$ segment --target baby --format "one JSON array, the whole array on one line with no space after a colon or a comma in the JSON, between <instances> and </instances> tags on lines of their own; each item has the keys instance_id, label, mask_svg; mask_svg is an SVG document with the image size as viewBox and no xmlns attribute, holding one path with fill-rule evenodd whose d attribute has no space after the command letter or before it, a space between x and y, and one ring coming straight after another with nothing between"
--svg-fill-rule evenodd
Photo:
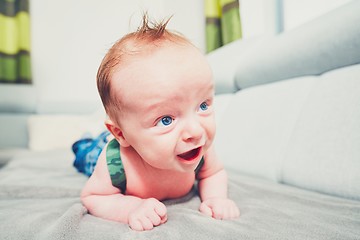
<instances>
[{"instance_id":1,"label":"baby","mask_svg":"<svg viewBox=\"0 0 360 240\"><path fill-rule=\"evenodd\" d=\"M167 210L162 200L184 197L188 194L197 179L201 203L199 211L216 219L231 219L239 217L239 210L235 203L227 197L227 175L222 164L217 157L212 144L215 132L215 125L213 104L214 90L211 71L203 54L182 35L167 30L166 26L169 20L158 23L150 23L144 14L142 25L137 31L126 35L113 45L104 58L98 70L97 81L99 93L108 116L105 125L114 137L105 147L98 160L95 170L82 191L81 199L90 214L106 219L126 223L136 231L149 230L167 221Z\"/></svg>"}]
</instances>

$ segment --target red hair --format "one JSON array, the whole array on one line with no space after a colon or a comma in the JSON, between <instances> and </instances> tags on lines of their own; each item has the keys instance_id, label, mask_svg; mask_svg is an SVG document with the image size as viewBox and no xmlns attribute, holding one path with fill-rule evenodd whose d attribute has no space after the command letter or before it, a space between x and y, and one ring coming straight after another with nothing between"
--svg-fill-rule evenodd
<instances>
[{"instance_id":1,"label":"red hair","mask_svg":"<svg viewBox=\"0 0 360 240\"><path fill-rule=\"evenodd\" d=\"M97 74L97 86L99 94L106 112L110 118L116 123L119 124L117 117L118 114L121 109L120 98L112 91L111 84L113 71L121 67L121 63L129 59L129 57L137 55L162 46L165 43L180 43L190 45L192 43L179 33L167 30L166 27L171 18L169 18L160 22L150 22L146 13L142 16L142 24L136 31L126 35L117 41L109 50L103 59L99 67Z\"/></svg>"}]
</instances>

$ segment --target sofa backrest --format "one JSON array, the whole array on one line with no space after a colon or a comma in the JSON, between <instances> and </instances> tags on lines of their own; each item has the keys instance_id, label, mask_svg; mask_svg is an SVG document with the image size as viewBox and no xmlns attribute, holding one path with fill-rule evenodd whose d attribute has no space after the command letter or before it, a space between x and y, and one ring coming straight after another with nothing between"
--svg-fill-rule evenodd
<instances>
[{"instance_id":1,"label":"sofa backrest","mask_svg":"<svg viewBox=\"0 0 360 240\"><path fill-rule=\"evenodd\" d=\"M360 19L360 1L353 1L297 28L275 36L270 36L259 39L250 39L237 41L229 45L219 49L208 55L209 62L213 67L215 83L216 83L217 93L232 92L249 87L302 76L313 75L319 75L330 70L359 63L360 63L360 29L359 25Z\"/></svg>"}]
</instances>

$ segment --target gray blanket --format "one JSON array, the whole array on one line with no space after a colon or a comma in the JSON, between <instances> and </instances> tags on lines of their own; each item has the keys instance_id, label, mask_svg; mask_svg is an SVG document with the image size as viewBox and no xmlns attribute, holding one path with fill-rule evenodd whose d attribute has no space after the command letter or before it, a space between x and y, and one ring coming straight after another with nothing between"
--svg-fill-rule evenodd
<instances>
[{"instance_id":1,"label":"gray blanket","mask_svg":"<svg viewBox=\"0 0 360 240\"><path fill-rule=\"evenodd\" d=\"M165 202L168 208L168 222L150 231L142 232L134 232L125 224L105 220L89 215L81 203L79 197L81 189L87 178L72 167L73 156L71 152L67 150L38 153L31 152L17 156L0 170L0 239L129 239L271 239L360 239L360 202L325 195L246 176L229 170L229 196L236 201L241 211L241 216L238 220L222 221L203 216L197 209L200 203L199 198L195 189L184 198Z\"/></svg>"}]
</instances>

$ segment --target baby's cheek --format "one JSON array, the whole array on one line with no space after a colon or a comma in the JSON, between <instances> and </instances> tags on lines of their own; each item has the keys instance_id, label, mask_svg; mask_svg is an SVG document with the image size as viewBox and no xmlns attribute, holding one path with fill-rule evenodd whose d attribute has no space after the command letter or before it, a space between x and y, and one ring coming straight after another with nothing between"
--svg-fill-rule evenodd
<instances>
[{"instance_id":1,"label":"baby's cheek","mask_svg":"<svg viewBox=\"0 0 360 240\"><path fill-rule=\"evenodd\" d=\"M215 120L210 120L207 125L207 131L208 139L212 141L214 139L216 132L216 125Z\"/></svg>"}]
</instances>

